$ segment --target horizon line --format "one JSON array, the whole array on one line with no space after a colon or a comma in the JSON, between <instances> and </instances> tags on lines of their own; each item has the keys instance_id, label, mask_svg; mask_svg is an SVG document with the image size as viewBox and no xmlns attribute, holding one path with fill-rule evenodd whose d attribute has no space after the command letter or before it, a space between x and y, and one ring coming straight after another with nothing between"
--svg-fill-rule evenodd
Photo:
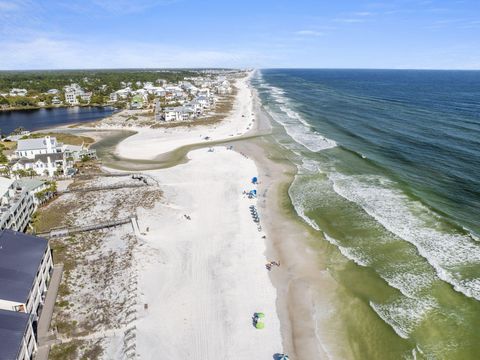
<instances>
[{"instance_id":1,"label":"horizon line","mask_svg":"<svg viewBox=\"0 0 480 360\"><path fill-rule=\"evenodd\" d=\"M399 71L403 70L410 71L480 71L480 69L473 68L469 69L461 68L381 68L371 67L373 68L365 67L158 67L160 68L152 67L129 67L123 68L54 68L20 69L0 69L0 72L23 72L46 71L122 71L120 70L129 71L138 70L150 71L161 70L165 71L172 70L174 71L189 70L199 71L204 70L237 70L241 71L248 70L268 70L272 69L277 70L382 70Z\"/></svg>"}]
</instances>

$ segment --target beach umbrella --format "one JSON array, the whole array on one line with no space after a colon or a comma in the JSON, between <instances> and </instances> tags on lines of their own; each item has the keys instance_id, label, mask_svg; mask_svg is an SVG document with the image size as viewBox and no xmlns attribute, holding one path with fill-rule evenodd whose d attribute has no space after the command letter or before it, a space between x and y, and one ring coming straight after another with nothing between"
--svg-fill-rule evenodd
<instances>
[{"instance_id":1,"label":"beach umbrella","mask_svg":"<svg viewBox=\"0 0 480 360\"><path fill-rule=\"evenodd\" d=\"M264 329L265 326L263 322L257 322L255 326L257 329Z\"/></svg>"},{"instance_id":2,"label":"beach umbrella","mask_svg":"<svg viewBox=\"0 0 480 360\"><path fill-rule=\"evenodd\" d=\"M253 177L252 179L252 183L255 184L256 184L258 180L257 177Z\"/></svg>"}]
</instances>

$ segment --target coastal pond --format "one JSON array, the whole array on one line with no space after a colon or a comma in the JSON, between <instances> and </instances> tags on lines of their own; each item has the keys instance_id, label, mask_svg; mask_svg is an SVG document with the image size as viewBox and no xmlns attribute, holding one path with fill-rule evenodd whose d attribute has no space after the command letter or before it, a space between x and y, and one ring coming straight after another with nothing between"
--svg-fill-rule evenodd
<instances>
[{"instance_id":1,"label":"coastal pond","mask_svg":"<svg viewBox=\"0 0 480 360\"><path fill-rule=\"evenodd\" d=\"M29 131L39 130L56 126L93 121L109 116L115 112L114 107L97 107L89 106L87 107L72 107L26 110L4 111L0 111L0 128L2 134L7 135L17 128L22 127Z\"/></svg>"}]
</instances>

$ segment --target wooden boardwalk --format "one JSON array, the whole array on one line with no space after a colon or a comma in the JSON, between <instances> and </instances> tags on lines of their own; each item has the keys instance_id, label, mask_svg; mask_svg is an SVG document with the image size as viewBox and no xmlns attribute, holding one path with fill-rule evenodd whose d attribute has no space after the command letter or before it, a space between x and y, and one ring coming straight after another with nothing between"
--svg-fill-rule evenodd
<instances>
[{"instance_id":1,"label":"wooden boardwalk","mask_svg":"<svg viewBox=\"0 0 480 360\"><path fill-rule=\"evenodd\" d=\"M82 226L73 227L55 228L47 232L36 234L38 236L46 238L61 237L81 232L90 231L113 227L123 225L128 223L132 223L133 228L136 223L136 218L132 218L128 217L130 218L126 218L93 224Z\"/></svg>"},{"instance_id":2,"label":"wooden boardwalk","mask_svg":"<svg viewBox=\"0 0 480 360\"><path fill-rule=\"evenodd\" d=\"M60 195L68 193L79 192L89 192L107 190L112 190L126 188L140 188L138 187L150 186L146 183L141 182L143 183L133 184L120 184L112 185L100 186L84 188L68 189L61 191L57 191L57 195Z\"/></svg>"}]
</instances>

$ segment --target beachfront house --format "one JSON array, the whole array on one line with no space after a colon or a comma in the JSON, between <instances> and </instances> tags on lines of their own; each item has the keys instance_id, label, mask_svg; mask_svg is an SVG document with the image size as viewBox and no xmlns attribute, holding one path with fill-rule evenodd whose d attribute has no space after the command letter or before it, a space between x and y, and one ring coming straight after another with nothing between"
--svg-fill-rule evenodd
<instances>
[{"instance_id":1,"label":"beachfront house","mask_svg":"<svg viewBox=\"0 0 480 360\"><path fill-rule=\"evenodd\" d=\"M10 169L15 172L16 171L25 170L23 171L33 170L37 176L48 176L52 177L59 174L67 175L72 173L70 170L73 165L73 160L69 160L65 152L60 152L58 153L36 154L33 159L23 157L13 162Z\"/></svg>"},{"instance_id":2,"label":"beachfront house","mask_svg":"<svg viewBox=\"0 0 480 360\"><path fill-rule=\"evenodd\" d=\"M46 136L42 138L24 139L19 139L17 143L17 148L15 151L15 155L18 159L24 157L30 159L34 159L36 155L45 154L58 153L63 151L62 146L64 145L57 142L55 137Z\"/></svg>"},{"instance_id":3,"label":"beachfront house","mask_svg":"<svg viewBox=\"0 0 480 360\"><path fill-rule=\"evenodd\" d=\"M62 101L56 96L55 95L52 99L51 103L53 104L51 105L62 105Z\"/></svg>"},{"instance_id":4,"label":"beachfront house","mask_svg":"<svg viewBox=\"0 0 480 360\"><path fill-rule=\"evenodd\" d=\"M169 122L174 121L178 121L178 112L174 109L176 108L165 108L163 112L163 121Z\"/></svg>"},{"instance_id":5,"label":"beachfront house","mask_svg":"<svg viewBox=\"0 0 480 360\"><path fill-rule=\"evenodd\" d=\"M14 88L10 90L9 95L10 96L20 96L22 97L26 96L28 91L25 89Z\"/></svg>"},{"instance_id":6,"label":"beachfront house","mask_svg":"<svg viewBox=\"0 0 480 360\"><path fill-rule=\"evenodd\" d=\"M1 341L0 352L0 359L17 360L30 360L34 358L37 350L37 346L36 342L30 314L19 312L3 310L0 309L0 337Z\"/></svg>"},{"instance_id":7,"label":"beachfront house","mask_svg":"<svg viewBox=\"0 0 480 360\"><path fill-rule=\"evenodd\" d=\"M10 229L20 231L24 231L27 227L35 210L35 206L33 194L28 191L27 188L18 183L13 179L2 177L0 177L0 229Z\"/></svg>"},{"instance_id":8,"label":"beachfront house","mask_svg":"<svg viewBox=\"0 0 480 360\"><path fill-rule=\"evenodd\" d=\"M130 106L131 109L142 109L144 105L144 97L141 95L135 95L132 99Z\"/></svg>"},{"instance_id":9,"label":"beachfront house","mask_svg":"<svg viewBox=\"0 0 480 360\"><path fill-rule=\"evenodd\" d=\"M78 105L79 103L79 99L86 102L90 102L91 97L92 93L90 92L85 92L78 84L72 83L72 84L64 87L65 96L65 100L67 104L74 105Z\"/></svg>"},{"instance_id":10,"label":"beachfront house","mask_svg":"<svg viewBox=\"0 0 480 360\"><path fill-rule=\"evenodd\" d=\"M180 107L166 108L163 111L163 116L159 119L167 122L176 121L187 121L192 119L195 118L195 111L191 107L185 106L178 106Z\"/></svg>"},{"instance_id":11,"label":"beachfront house","mask_svg":"<svg viewBox=\"0 0 480 360\"><path fill-rule=\"evenodd\" d=\"M109 97L109 101L112 102L117 102L119 98L118 94L116 93L118 92L114 92L110 94Z\"/></svg>"},{"instance_id":12,"label":"beachfront house","mask_svg":"<svg viewBox=\"0 0 480 360\"><path fill-rule=\"evenodd\" d=\"M130 87L125 87L127 88L121 89L115 92L117 96L117 100L115 101L118 101L118 99L127 99L131 92L131 91Z\"/></svg>"},{"instance_id":13,"label":"beachfront house","mask_svg":"<svg viewBox=\"0 0 480 360\"><path fill-rule=\"evenodd\" d=\"M78 101L76 92L72 91L68 91L66 92L65 93L65 102L70 105L78 105L79 103Z\"/></svg>"},{"instance_id":14,"label":"beachfront house","mask_svg":"<svg viewBox=\"0 0 480 360\"><path fill-rule=\"evenodd\" d=\"M90 103L92 95L92 92L83 92L79 95L81 100L85 102Z\"/></svg>"},{"instance_id":15,"label":"beachfront house","mask_svg":"<svg viewBox=\"0 0 480 360\"><path fill-rule=\"evenodd\" d=\"M211 103L209 98L205 96L199 96L197 97L196 97L195 101L202 106L203 109L210 109Z\"/></svg>"},{"instance_id":16,"label":"beachfront house","mask_svg":"<svg viewBox=\"0 0 480 360\"><path fill-rule=\"evenodd\" d=\"M27 170L33 170L37 175L42 176L44 175L52 177L58 174L69 175L73 175L73 163L80 160L84 155L92 158L96 157L95 151L87 149L83 145L73 145L58 143L55 137L46 136L41 138L18 140L14 160L11 164L12 171Z\"/></svg>"},{"instance_id":17,"label":"beachfront house","mask_svg":"<svg viewBox=\"0 0 480 360\"><path fill-rule=\"evenodd\" d=\"M203 114L204 110L203 105L199 102L195 100L193 100L188 104L190 108L192 108L193 109L196 116L199 116Z\"/></svg>"}]
</instances>

